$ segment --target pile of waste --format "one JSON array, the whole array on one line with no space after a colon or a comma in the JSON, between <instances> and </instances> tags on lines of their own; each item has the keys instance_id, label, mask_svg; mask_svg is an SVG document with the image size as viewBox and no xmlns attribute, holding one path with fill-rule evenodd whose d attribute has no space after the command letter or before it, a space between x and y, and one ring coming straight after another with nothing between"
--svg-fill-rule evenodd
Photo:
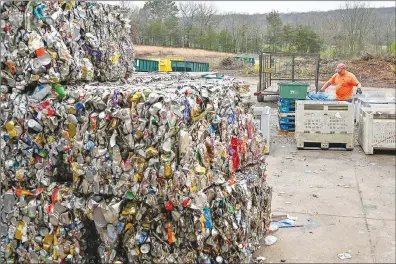
<instances>
[{"instance_id":1,"label":"pile of waste","mask_svg":"<svg viewBox=\"0 0 396 264\"><path fill-rule=\"evenodd\" d=\"M233 79L198 80L186 74L145 74L131 78L133 48L130 38L130 24L119 7L104 5L96 2L58 1L1 2L1 18L0 157L0 263L192 263L232 263L249 262L270 224L271 198L272 189L266 184L266 169L263 140L242 100L248 86Z\"/></svg>"},{"instance_id":2,"label":"pile of waste","mask_svg":"<svg viewBox=\"0 0 396 264\"><path fill-rule=\"evenodd\" d=\"M0 230L1 239L0 262L22 262L41 263L46 262L86 263L90 261L97 263L197 263L234 263L249 262L270 224L271 198L272 189L266 184L266 169L263 138L253 123L253 116L243 110L238 90L241 84L229 77L222 80L186 79L186 75L176 75L172 78L156 80L153 74L151 81L124 83L95 83L80 85L37 86L33 92L25 92L18 89L1 89L1 169L0 175L2 195L0 202L1 217Z\"/></svg>"},{"instance_id":3,"label":"pile of waste","mask_svg":"<svg viewBox=\"0 0 396 264\"><path fill-rule=\"evenodd\" d=\"M133 47L131 40L131 28L130 21L123 15L123 11L118 6L104 5L97 2L80 1L2 1L1 6L1 39L0 48L2 65L1 66L1 84L7 85L10 89L15 88L24 90L26 86L35 86L39 84L52 84L52 85L85 81L114 81L130 77L132 69Z\"/></svg>"}]
</instances>

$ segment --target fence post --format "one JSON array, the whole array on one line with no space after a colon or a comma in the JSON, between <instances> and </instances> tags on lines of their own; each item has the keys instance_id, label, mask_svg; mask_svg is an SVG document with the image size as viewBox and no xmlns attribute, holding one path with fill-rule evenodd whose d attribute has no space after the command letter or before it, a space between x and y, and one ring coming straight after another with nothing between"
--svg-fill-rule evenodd
<instances>
[{"instance_id":1,"label":"fence post","mask_svg":"<svg viewBox=\"0 0 396 264\"><path fill-rule=\"evenodd\" d=\"M295 73L294 69L295 63L295 55L292 55L292 82L294 82L295 78Z\"/></svg>"},{"instance_id":2,"label":"fence post","mask_svg":"<svg viewBox=\"0 0 396 264\"><path fill-rule=\"evenodd\" d=\"M316 91L317 93L319 88L318 86L319 76L320 72L319 74L320 60L320 55L319 53L316 59L316 70L315 83Z\"/></svg>"}]
</instances>

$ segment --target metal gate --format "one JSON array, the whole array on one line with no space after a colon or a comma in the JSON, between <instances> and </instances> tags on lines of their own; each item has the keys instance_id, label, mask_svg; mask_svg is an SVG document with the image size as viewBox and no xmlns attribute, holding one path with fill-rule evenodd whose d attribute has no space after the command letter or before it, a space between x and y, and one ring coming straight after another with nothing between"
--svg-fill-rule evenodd
<instances>
[{"instance_id":1,"label":"metal gate","mask_svg":"<svg viewBox=\"0 0 396 264\"><path fill-rule=\"evenodd\" d=\"M279 91L268 91L267 89L272 85L273 81L315 81L315 87L318 92L319 67L320 55L311 53L304 54L300 53L265 52L259 55L259 81L257 87L257 91L255 94L260 102L264 100L264 95L279 95Z\"/></svg>"}]
</instances>

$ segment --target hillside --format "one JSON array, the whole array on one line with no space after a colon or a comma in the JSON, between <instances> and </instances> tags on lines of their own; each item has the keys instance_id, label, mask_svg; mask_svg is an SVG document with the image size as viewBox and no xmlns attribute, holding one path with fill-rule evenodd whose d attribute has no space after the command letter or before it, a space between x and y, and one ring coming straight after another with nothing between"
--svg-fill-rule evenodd
<instances>
[{"instance_id":1,"label":"hillside","mask_svg":"<svg viewBox=\"0 0 396 264\"><path fill-rule=\"evenodd\" d=\"M222 13L208 2L177 2L171 1L159 2L151 1L146 7L130 10L133 43L139 45L202 49L234 53L255 53L265 50L308 52L321 52L322 57L343 59L348 58L357 58L368 53L378 56L390 55L396 52L395 31L395 8L369 8L366 2L340 2L340 9L326 12L286 13L272 12L268 14L256 14Z\"/></svg>"}]
</instances>

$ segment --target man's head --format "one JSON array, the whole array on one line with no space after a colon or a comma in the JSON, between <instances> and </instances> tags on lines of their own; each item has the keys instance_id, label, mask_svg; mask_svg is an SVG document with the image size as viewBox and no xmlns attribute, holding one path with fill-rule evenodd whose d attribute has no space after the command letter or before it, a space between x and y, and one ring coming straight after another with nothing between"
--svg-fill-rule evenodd
<instances>
[{"instance_id":1,"label":"man's head","mask_svg":"<svg viewBox=\"0 0 396 264\"><path fill-rule=\"evenodd\" d=\"M341 63L337 65L335 72L342 75L343 74L345 73L346 69L345 64Z\"/></svg>"}]
</instances>

